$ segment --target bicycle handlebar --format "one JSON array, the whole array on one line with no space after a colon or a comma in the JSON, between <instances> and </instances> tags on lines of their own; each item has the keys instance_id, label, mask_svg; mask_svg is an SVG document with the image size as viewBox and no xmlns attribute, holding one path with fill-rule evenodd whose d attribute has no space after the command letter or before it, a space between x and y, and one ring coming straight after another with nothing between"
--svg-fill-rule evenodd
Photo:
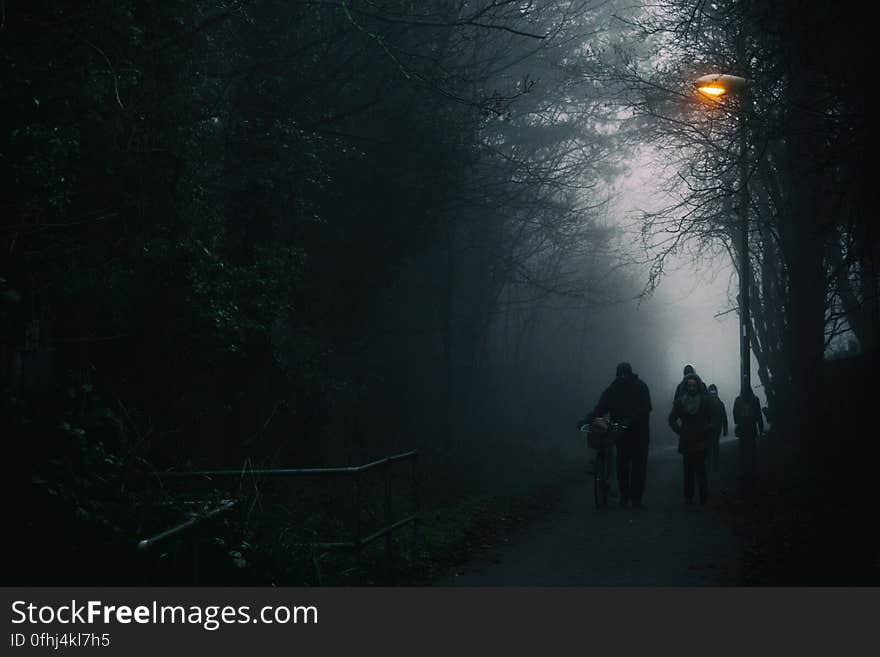
<instances>
[{"instance_id":1,"label":"bicycle handlebar","mask_svg":"<svg viewBox=\"0 0 880 657\"><path fill-rule=\"evenodd\" d=\"M619 422L611 421L608 426L607 431L624 431L629 430L630 426ZM580 428L580 432L586 433L591 430L591 423L584 423Z\"/></svg>"}]
</instances>

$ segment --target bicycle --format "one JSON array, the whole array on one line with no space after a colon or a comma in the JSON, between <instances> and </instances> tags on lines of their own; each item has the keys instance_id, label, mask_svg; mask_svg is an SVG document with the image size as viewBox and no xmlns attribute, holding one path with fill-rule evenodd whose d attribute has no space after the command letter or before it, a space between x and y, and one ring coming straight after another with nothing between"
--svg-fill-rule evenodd
<instances>
[{"instance_id":1,"label":"bicycle","mask_svg":"<svg viewBox=\"0 0 880 657\"><path fill-rule=\"evenodd\" d=\"M617 422L602 422L585 423L580 430L586 434L588 448L596 449L594 473L594 499L596 508L601 508L607 506L613 473L613 469L615 445L620 434L629 427Z\"/></svg>"}]
</instances>

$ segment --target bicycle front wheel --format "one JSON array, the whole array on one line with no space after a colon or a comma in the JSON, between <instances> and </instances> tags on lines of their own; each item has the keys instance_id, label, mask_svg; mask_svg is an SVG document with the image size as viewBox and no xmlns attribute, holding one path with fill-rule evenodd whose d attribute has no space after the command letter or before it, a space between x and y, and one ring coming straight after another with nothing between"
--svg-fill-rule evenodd
<instances>
[{"instance_id":1,"label":"bicycle front wheel","mask_svg":"<svg viewBox=\"0 0 880 657\"><path fill-rule=\"evenodd\" d=\"M600 449L597 453L596 457L594 481L594 500L596 508L600 508L607 505L608 497L608 482L606 477L607 463L607 449Z\"/></svg>"}]
</instances>

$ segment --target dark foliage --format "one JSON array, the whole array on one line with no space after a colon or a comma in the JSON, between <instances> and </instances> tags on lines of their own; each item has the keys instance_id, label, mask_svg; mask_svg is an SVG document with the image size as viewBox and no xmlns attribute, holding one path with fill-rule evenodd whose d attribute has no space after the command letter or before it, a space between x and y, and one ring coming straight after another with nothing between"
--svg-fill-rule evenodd
<instances>
[{"instance_id":1,"label":"dark foliage","mask_svg":"<svg viewBox=\"0 0 880 657\"><path fill-rule=\"evenodd\" d=\"M583 130L542 126L539 117L569 101L558 66L588 16L587 4L514 11L503 2L455 8L454 3L292 3L276 1L162 2L94 0L79 2L41 1L3 4L2 40L4 127L0 156L4 186L0 232L3 402L9 494L20 502L12 512L8 562L23 581L115 583L132 582L135 540L188 518L194 495L210 507L211 494L156 489L150 471L171 468L354 464L425 442L427 470L435 475L457 441L443 440L471 394L461 379L476 372L504 286L560 286L553 260L565 251L573 222L591 223L591 214L572 192L604 167L593 152L586 180L569 153ZM276 535L291 519L330 531L316 501L285 518L225 519L208 559L240 567L248 550L278 561L284 542ZM545 106L523 103L537 82L518 75L521 62L543 51Z\"/></svg>"}]
</instances>

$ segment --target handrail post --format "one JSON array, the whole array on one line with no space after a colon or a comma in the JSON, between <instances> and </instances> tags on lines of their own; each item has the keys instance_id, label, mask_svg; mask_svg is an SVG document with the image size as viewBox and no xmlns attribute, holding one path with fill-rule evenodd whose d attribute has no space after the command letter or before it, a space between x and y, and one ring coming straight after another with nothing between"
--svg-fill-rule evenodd
<instances>
[{"instance_id":1,"label":"handrail post","mask_svg":"<svg viewBox=\"0 0 880 657\"><path fill-rule=\"evenodd\" d=\"M360 472L355 472L354 475L354 541L360 550L361 536L361 493Z\"/></svg>"},{"instance_id":2,"label":"handrail post","mask_svg":"<svg viewBox=\"0 0 880 657\"><path fill-rule=\"evenodd\" d=\"M391 460L386 458L384 466L385 492L385 526L389 529L385 535L385 543L388 574L388 584L394 584L394 575L392 549L392 532L391 527L393 523L391 489Z\"/></svg>"},{"instance_id":3,"label":"handrail post","mask_svg":"<svg viewBox=\"0 0 880 657\"><path fill-rule=\"evenodd\" d=\"M417 552L419 529L419 523L420 505L417 468L418 464L418 453L416 452L412 457L411 481L413 505L413 513L415 516L412 526L413 530L412 534L412 556L414 562Z\"/></svg>"},{"instance_id":4,"label":"handrail post","mask_svg":"<svg viewBox=\"0 0 880 657\"><path fill-rule=\"evenodd\" d=\"M193 586L198 586L200 573L200 556L199 539L200 537L196 536L192 543L193 576Z\"/></svg>"},{"instance_id":5,"label":"handrail post","mask_svg":"<svg viewBox=\"0 0 880 657\"><path fill-rule=\"evenodd\" d=\"M354 530L355 562L357 570L357 577L361 576L360 572L362 561L361 514L361 474L359 470L353 473L354 483Z\"/></svg>"}]
</instances>

